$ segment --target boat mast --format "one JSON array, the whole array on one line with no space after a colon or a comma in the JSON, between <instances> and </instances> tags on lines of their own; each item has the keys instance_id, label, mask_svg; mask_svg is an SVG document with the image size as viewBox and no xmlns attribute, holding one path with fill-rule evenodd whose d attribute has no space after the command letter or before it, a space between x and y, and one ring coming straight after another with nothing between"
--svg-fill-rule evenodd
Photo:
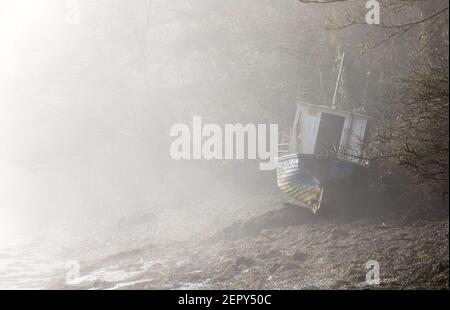
<instances>
[{"instance_id":1,"label":"boat mast","mask_svg":"<svg viewBox=\"0 0 450 310\"><path fill-rule=\"evenodd\" d=\"M345 52L343 52L341 59L338 75L335 88L334 94L332 102L332 108L334 108L336 107L335 102L339 85L341 75L343 64L344 59L345 55Z\"/></svg>"}]
</instances>

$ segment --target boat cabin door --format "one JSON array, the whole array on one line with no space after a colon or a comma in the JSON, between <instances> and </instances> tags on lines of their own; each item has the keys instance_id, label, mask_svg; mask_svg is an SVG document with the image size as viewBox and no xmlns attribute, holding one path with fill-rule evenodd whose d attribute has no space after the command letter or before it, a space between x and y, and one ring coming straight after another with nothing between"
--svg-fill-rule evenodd
<instances>
[{"instance_id":1,"label":"boat cabin door","mask_svg":"<svg viewBox=\"0 0 450 310\"><path fill-rule=\"evenodd\" d=\"M322 112L321 114L319 127L315 145L314 154L328 156L332 157L336 157L338 153L345 120L345 117L340 116Z\"/></svg>"}]
</instances>

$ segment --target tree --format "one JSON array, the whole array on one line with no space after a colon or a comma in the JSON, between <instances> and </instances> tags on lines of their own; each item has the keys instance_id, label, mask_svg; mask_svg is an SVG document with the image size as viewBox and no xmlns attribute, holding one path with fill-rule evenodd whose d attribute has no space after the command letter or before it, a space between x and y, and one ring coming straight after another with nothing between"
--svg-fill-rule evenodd
<instances>
[{"instance_id":1,"label":"tree","mask_svg":"<svg viewBox=\"0 0 450 310\"><path fill-rule=\"evenodd\" d=\"M411 193L417 193L418 185L427 192L448 195L448 143L449 139L448 100L448 1L418 1L414 0L380 1L383 8L380 25L367 25L362 14L364 1L354 3L344 0L299 0L304 3L333 4L340 7L342 17L330 21L331 26L342 38L350 34L356 39L347 41L361 40L358 47L364 56L359 57L365 65L360 66L361 77L366 69L369 76L376 72L377 78L369 80L373 85L364 96L372 93L372 100L364 100L366 108L372 116L372 126L366 147L366 158L371 160L377 172L383 179L400 183L395 185L396 191Z\"/></svg>"}]
</instances>

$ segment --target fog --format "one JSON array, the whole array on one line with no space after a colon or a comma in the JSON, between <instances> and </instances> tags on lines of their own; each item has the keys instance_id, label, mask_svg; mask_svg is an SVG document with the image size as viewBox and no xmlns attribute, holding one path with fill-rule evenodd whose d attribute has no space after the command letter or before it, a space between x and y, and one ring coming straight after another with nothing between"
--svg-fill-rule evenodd
<instances>
[{"instance_id":1,"label":"fog","mask_svg":"<svg viewBox=\"0 0 450 310\"><path fill-rule=\"evenodd\" d=\"M197 173L191 172L188 183L179 184L180 176L176 176L176 164L169 158L170 126L178 122L190 123L192 115L205 115L210 121L234 123L274 119L273 115L266 117L252 111L252 107L260 105L258 90L277 80L278 76L268 77L273 71L286 74L275 68L279 61L260 67L266 60L257 54L276 55L278 46L272 46L271 40L282 41L278 36L288 25L278 25L266 33L266 20L257 25L253 10L258 4L254 1L241 8L237 1L223 6L210 1L197 5L193 2L133 1L126 4L119 1L67 2L45 1L4 1L1 6L1 129L1 220L15 229L30 229L32 222L42 226L95 225L125 215L130 211L168 196L177 196L177 191L190 192L185 187L199 182ZM225 11L231 15L216 23L212 19ZM234 46L253 35L249 46ZM198 163L184 163L183 167L195 170ZM280 9L284 12L291 3L280 1ZM228 91L232 85L241 88L234 93ZM215 30L201 28L203 23L213 26ZM222 84L229 78L235 79L231 85ZM263 81L247 77L250 73ZM251 55L239 54L246 50ZM227 29L233 24L236 29Z\"/></svg>"},{"instance_id":2,"label":"fog","mask_svg":"<svg viewBox=\"0 0 450 310\"><path fill-rule=\"evenodd\" d=\"M336 88L336 108L351 113L367 113L369 121L359 161L371 169L371 188L382 197L370 198L364 205L377 204L375 231L386 219L379 220L382 210L396 211L398 206L443 206L435 193L448 197L448 130L443 130L449 119L442 116L448 107L448 2L436 0L430 6L411 0L404 4L383 2L382 26L365 23L366 1L336 1L343 3L317 4L291 0L180 0L37 0L4 0L0 5L0 249L31 241L33 245L49 242L62 257L89 261L92 267L96 258L138 249L143 251L156 244L169 246L176 241L191 242L243 231L248 243L226 245L218 249L205 244L168 247L167 275L177 269L179 251L202 253L230 251L233 261L236 248L253 257L263 243L272 239L274 247L289 243L285 257L302 257L290 253L309 235L314 240L328 240L323 250L332 249L330 231L298 226L296 221L317 224L311 214L294 208L278 188L276 170L259 170L260 159L196 159L174 160L170 153L174 138L170 133L175 124L193 125L193 116L201 117L203 124L215 124L221 128L226 124L277 124L280 143L286 135L294 138L294 122L297 104L305 102L329 109ZM226 277L233 273L228 271L215 287L202 282L198 287L231 288L254 287ZM278 280L255 288L296 288L310 284ZM427 123L415 118L422 113L433 113L428 119L440 119ZM365 236L356 224L349 229L351 236ZM441 102L440 108L421 108L420 103ZM411 132L404 142L394 130ZM445 246L441 244L430 250L423 248L415 252L437 251ZM312 283L332 283L316 278ZM407 234L422 233L405 228ZM348 261L364 259L352 256Z\"/></svg>"},{"instance_id":3,"label":"fog","mask_svg":"<svg viewBox=\"0 0 450 310\"><path fill-rule=\"evenodd\" d=\"M110 34L113 30L107 26L114 21L106 18L103 13L96 17L95 6L85 5L83 9L84 22L77 25L67 24L68 12L64 3L59 1L12 1L2 4L1 32L2 36L1 73L1 127L2 139L1 156L2 173L1 182L2 186L1 219L8 223L14 218L20 226L31 227L20 223L45 221L45 225L52 225L81 217L95 221L117 214L121 208L131 207L139 202L137 198L157 173L148 174L157 157L154 135L142 133L146 128L151 127L156 113L141 116L138 105L146 104L162 111L163 105L157 104L155 99L148 100L138 99L140 90L131 82L128 74L114 71L120 63L132 56L135 50L125 46L121 52L114 54L114 38ZM103 28L106 33L99 33Z\"/></svg>"}]
</instances>

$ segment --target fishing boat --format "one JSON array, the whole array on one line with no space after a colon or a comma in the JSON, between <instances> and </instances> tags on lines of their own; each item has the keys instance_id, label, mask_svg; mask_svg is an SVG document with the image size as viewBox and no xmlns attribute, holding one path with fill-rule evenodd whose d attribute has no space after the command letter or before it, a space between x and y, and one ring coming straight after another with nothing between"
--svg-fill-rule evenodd
<instances>
[{"instance_id":1,"label":"fishing boat","mask_svg":"<svg viewBox=\"0 0 450 310\"><path fill-rule=\"evenodd\" d=\"M284 144L286 148L278 159L277 176L278 187L289 197L289 202L308 208L315 213L322 209L339 209L354 206L357 197L361 197L361 193L364 189L367 178L367 164L362 158L362 145L369 117L362 111L339 109L333 106L317 105L303 102L297 104L294 122L290 132L290 139Z\"/></svg>"}]
</instances>

